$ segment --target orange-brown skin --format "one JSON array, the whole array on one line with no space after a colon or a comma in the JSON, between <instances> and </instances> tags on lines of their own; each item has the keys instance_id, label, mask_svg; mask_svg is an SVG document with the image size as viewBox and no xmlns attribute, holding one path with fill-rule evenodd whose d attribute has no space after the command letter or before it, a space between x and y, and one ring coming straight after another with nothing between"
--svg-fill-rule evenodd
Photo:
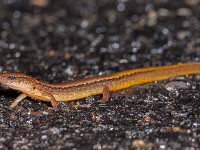
<instances>
[{"instance_id":1,"label":"orange-brown skin","mask_svg":"<svg viewBox=\"0 0 200 150\"><path fill-rule=\"evenodd\" d=\"M200 62L194 62L192 63L182 64L167 66L146 68L136 69L129 70L107 75L96 77L87 78L74 81L70 81L65 83L55 84L49 84L41 82L35 79L30 76L20 73L11 73L9 72L0 74L0 83L4 84L12 89L18 90L22 92L12 103L10 106L11 108L14 107L22 100L26 97L29 96L36 99L51 102L53 108L57 108L57 101L69 101L76 100L90 96L99 94L103 94L102 101L106 101L109 97L109 92L118 90L126 88L131 86L138 85L150 82L162 80L172 77L183 75L200 73Z\"/></svg>"}]
</instances>

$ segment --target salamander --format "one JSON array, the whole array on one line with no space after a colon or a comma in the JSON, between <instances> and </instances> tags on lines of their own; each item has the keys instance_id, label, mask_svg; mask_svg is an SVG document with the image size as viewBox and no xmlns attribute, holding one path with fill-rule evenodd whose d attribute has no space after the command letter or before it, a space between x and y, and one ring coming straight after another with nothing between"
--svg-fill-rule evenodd
<instances>
[{"instance_id":1,"label":"salamander","mask_svg":"<svg viewBox=\"0 0 200 150\"><path fill-rule=\"evenodd\" d=\"M146 68L134 69L128 70L112 74L104 75L96 77L90 77L72 81L56 84L48 84L37 80L32 77L22 73L16 72L7 72L0 74L0 83L5 85L12 89L17 90L23 92L11 103L10 108L17 106L19 102L26 98L28 96L39 100L51 102L53 108L57 108L57 102L61 101L65 102L70 101L81 99L86 97L100 94L104 94L101 101L104 102L108 99L111 91L115 91L130 87L130 86L139 85L151 82L163 80L173 77L178 76L192 74L196 74L200 73L200 62L192 62L194 63L189 63L173 65L169 66L163 66Z\"/></svg>"}]
</instances>

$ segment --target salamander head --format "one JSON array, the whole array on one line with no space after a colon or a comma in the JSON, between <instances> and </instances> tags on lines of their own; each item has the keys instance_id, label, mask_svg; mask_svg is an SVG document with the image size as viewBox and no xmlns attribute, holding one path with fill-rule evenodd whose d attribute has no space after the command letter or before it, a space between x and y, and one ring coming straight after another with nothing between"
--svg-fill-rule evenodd
<instances>
[{"instance_id":1,"label":"salamander head","mask_svg":"<svg viewBox=\"0 0 200 150\"><path fill-rule=\"evenodd\" d=\"M32 91L36 80L29 76L21 73L14 73L6 72L1 74L0 75L0 83L4 85L9 87L10 88L24 92L26 92L26 93L31 91L31 89Z\"/></svg>"}]
</instances>

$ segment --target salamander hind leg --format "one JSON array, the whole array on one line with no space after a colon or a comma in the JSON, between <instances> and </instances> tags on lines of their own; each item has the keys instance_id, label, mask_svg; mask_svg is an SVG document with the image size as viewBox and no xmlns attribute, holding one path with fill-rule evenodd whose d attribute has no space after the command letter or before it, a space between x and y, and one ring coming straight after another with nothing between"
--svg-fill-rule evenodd
<instances>
[{"instance_id":1,"label":"salamander hind leg","mask_svg":"<svg viewBox=\"0 0 200 150\"><path fill-rule=\"evenodd\" d=\"M18 105L19 102L23 100L23 99L27 97L27 95L23 93L21 93L10 105L9 107L12 108Z\"/></svg>"},{"instance_id":2,"label":"salamander hind leg","mask_svg":"<svg viewBox=\"0 0 200 150\"><path fill-rule=\"evenodd\" d=\"M105 86L103 89L103 96L101 100L98 100L98 102L104 103L109 99L110 95L110 91L108 86Z\"/></svg>"}]
</instances>

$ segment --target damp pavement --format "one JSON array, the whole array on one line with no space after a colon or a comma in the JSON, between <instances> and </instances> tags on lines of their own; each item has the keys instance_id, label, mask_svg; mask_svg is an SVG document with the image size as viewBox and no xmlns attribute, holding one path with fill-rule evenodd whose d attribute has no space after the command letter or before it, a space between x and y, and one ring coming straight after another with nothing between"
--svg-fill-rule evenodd
<instances>
[{"instance_id":1,"label":"damp pavement","mask_svg":"<svg viewBox=\"0 0 200 150\"><path fill-rule=\"evenodd\" d=\"M44 0L39 1L35 0L26 1L22 0L0 1L0 72L7 71L25 73L47 83L59 83L65 81L78 79L91 76L97 76L134 68L158 66L199 61L200 57L200 0L186 0L180 1L168 0L142 1L120 0L100 0L96 1L90 0L81 1L65 0L56 1ZM200 142L200 75L188 75L128 88L120 91L113 92L107 102L102 104L97 102L101 95L91 96L84 99L68 103L60 102L57 110L49 109L50 104L29 98L24 99L16 108L9 109L9 105L20 93L10 89L0 88L0 149L21 149L25 150L40 149L75 149L149 149L198 149Z\"/></svg>"}]
</instances>

